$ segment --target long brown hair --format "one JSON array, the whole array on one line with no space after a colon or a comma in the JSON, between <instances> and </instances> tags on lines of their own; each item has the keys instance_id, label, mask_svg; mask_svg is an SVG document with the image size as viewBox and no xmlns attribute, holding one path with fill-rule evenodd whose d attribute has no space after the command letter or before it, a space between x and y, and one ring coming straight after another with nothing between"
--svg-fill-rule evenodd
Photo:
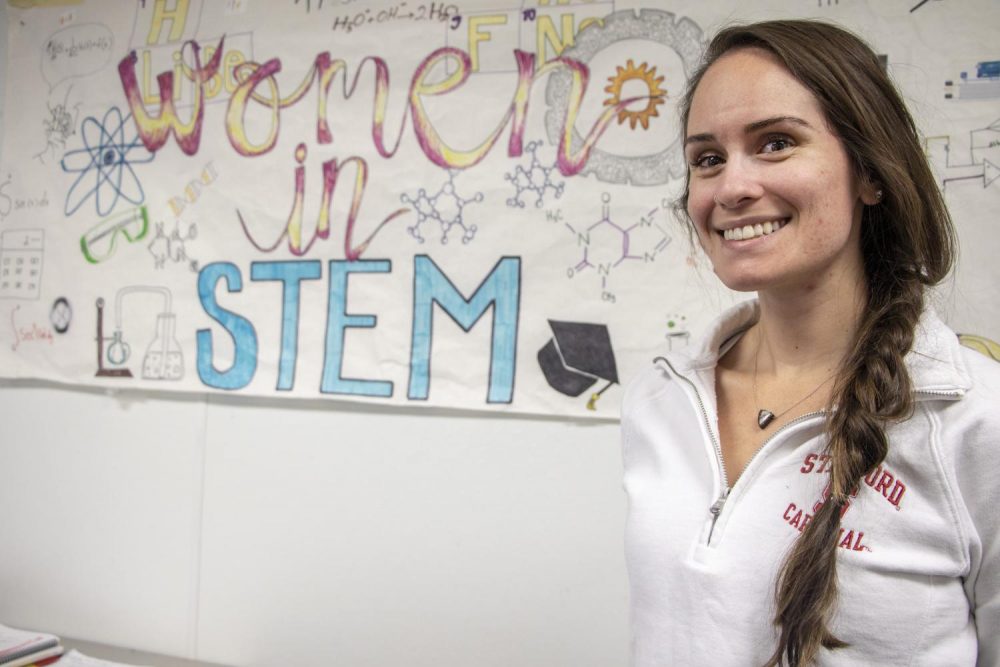
<instances>
[{"instance_id":1,"label":"long brown hair","mask_svg":"<svg viewBox=\"0 0 1000 667\"><path fill-rule=\"evenodd\" d=\"M925 288L941 281L950 272L956 248L955 233L936 180L926 161L914 121L874 52L862 39L844 29L828 23L805 20L780 20L726 28L716 35L707 48L703 63L690 79L680 106L682 127L686 130L693 95L705 71L726 52L742 48L760 48L774 55L800 83L812 92L825 114L826 121L846 149L858 179L883 192L879 202L862 210L861 243L867 286L867 303L847 355L839 369L833 395L836 407L827 420L831 461L829 495L785 559L777 581L775 622L780 632L777 648L764 667L787 665L798 667L812 663L821 648L833 649L847 646L830 631L830 621L837 599L836 557L841 515L849 496L865 476L885 459L888 450L885 423L907 417L912 409L911 382L903 358L912 346L916 324L923 308ZM688 193L686 186L677 208L686 212Z\"/></svg>"}]
</instances>

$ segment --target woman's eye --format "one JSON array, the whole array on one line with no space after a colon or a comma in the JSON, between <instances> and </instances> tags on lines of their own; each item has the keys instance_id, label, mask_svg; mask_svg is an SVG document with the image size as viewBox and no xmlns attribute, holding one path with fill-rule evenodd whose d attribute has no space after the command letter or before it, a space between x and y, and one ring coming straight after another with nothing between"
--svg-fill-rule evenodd
<instances>
[{"instance_id":1,"label":"woman's eye","mask_svg":"<svg viewBox=\"0 0 1000 667\"><path fill-rule=\"evenodd\" d=\"M791 147L793 144L787 137L772 137L767 139L767 140L762 147L761 151L765 153L772 153L784 150Z\"/></svg>"},{"instance_id":2,"label":"woman's eye","mask_svg":"<svg viewBox=\"0 0 1000 667\"><path fill-rule=\"evenodd\" d=\"M723 159L719 156L714 154L706 154L694 158L690 163L693 168L711 168L719 165L723 163Z\"/></svg>"}]
</instances>

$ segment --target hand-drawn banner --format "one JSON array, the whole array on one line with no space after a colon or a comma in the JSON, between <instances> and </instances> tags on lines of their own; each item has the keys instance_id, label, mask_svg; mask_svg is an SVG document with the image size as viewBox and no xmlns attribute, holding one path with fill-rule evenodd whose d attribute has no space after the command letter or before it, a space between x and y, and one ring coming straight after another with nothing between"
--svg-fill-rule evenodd
<instances>
[{"instance_id":1,"label":"hand-drawn banner","mask_svg":"<svg viewBox=\"0 0 1000 667\"><path fill-rule=\"evenodd\" d=\"M1000 331L1000 302L991 297L998 275L990 260L1000 243L990 227L1000 208L1000 54L995 39L1000 9L992 0L959 3L943 0L762 0L633 4L619 1L451 2L126 0L8 10L9 52L0 183L0 319L0 375L106 387L284 396L615 418L624 380L664 349L683 346L735 297L719 288L671 208L686 173L674 105L712 30L730 20L804 15L837 21L857 30L885 53L886 64L911 101L967 248L949 319L971 336L992 343Z\"/></svg>"}]
</instances>

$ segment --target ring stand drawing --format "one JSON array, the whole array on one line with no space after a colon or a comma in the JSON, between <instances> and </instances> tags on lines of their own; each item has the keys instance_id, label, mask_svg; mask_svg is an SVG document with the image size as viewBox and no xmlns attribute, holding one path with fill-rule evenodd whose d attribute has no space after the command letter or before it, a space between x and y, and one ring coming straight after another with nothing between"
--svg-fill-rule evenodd
<instances>
[{"instance_id":1,"label":"ring stand drawing","mask_svg":"<svg viewBox=\"0 0 1000 667\"><path fill-rule=\"evenodd\" d=\"M104 343L109 340L103 333L103 312L105 303L103 298L98 298L96 302L97 312L97 357L98 369L96 373L96 377L134 377L128 368L104 368ZM124 345L121 340L121 333L119 330L112 339L112 345L118 342L119 346ZM109 362L114 363L111 356L111 348L109 345ZM126 357L128 348L125 345Z\"/></svg>"}]
</instances>

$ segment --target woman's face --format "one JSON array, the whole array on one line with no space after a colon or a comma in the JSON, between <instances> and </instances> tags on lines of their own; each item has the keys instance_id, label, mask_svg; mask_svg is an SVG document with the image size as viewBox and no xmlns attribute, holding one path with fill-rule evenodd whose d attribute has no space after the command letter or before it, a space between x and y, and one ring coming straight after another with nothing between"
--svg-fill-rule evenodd
<instances>
[{"instance_id":1,"label":"woman's face","mask_svg":"<svg viewBox=\"0 0 1000 667\"><path fill-rule=\"evenodd\" d=\"M686 128L685 155L689 165L688 211L704 249L723 283L735 290L785 291L829 287L856 287L864 278L860 246L860 222L863 203L874 203L873 188L859 184L842 143L830 130L817 100L772 55L760 49L746 48L726 53L708 69L695 91Z\"/></svg>"}]
</instances>

